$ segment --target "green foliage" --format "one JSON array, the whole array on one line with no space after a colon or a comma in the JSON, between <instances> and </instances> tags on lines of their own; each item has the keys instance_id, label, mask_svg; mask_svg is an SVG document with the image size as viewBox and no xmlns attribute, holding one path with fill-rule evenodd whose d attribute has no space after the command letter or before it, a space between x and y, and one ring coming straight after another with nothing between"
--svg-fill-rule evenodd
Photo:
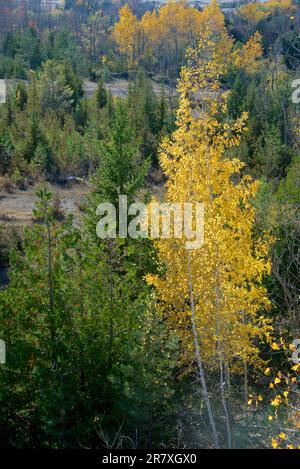
<instances>
[{"instance_id":1,"label":"green foliage","mask_svg":"<svg viewBox=\"0 0 300 469\"><path fill-rule=\"evenodd\" d=\"M157 164L157 151L159 139L166 130L168 123L168 110L164 99L163 92L160 101L156 98L150 81L143 70L139 70L135 78L129 83L128 104L128 109L131 126L134 130L137 138L141 143L141 150L144 157L151 156L153 162Z\"/></svg>"},{"instance_id":2,"label":"green foliage","mask_svg":"<svg viewBox=\"0 0 300 469\"><path fill-rule=\"evenodd\" d=\"M0 292L0 318L2 326L0 337L6 340L9 352L7 364L1 368L0 417L4 431L0 437L0 446L27 447L73 447L79 444L102 446L104 433L112 441L120 426L128 441L122 444L132 446L130 438L136 439L139 445L145 445L149 428L153 433L153 439L162 437L159 422L171 410L172 394L172 370L175 366L177 345L175 337L169 335L154 309L149 292L140 274L138 251L128 247L127 258L122 262L118 250L126 251L126 247L116 242L111 252L97 246L87 238L83 238L70 219L61 224L54 221L52 195L45 187L37 193L38 201L34 214L37 221L33 229L26 231L23 256L12 251L9 288Z\"/></svg>"},{"instance_id":3,"label":"green foliage","mask_svg":"<svg viewBox=\"0 0 300 469\"><path fill-rule=\"evenodd\" d=\"M157 254L151 241L143 239L98 239L96 208L100 202L112 202L118 210L119 195L127 195L129 203L147 199L150 182L155 180L155 191L162 192L162 180L157 155L160 141L174 130L176 100L173 90L185 48L170 30L176 51L172 58L163 40L153 55L141 60L144 70L129 71L126 59L118 55L111 33L118 16L119 3L67 0L64 9L43 15L29 9L15 13L8 4L1 8L0 53L0 78L16 79L0 109L0 175L1 191L7 192L25 188L29 181L43 180L62 181L70 175L90 180L92 186L80 224L63 213L59 200L44 186L38 192L32 222L22 237L4 221L0 226L0 267L9 267L10 284L0 291L0 338L7 342L7 364L0 367L0 446L20 448L121 447L161 447L191 444L191 437L182 434L182 423L193 436L192 442L208 442L206 423L198 424L204 401L195 390L189 370L183 370L187 377L178 381L178 339L167 328L151 289L144 281L145 274L157 274ZM291 102L291 82L296 78L299 67L299 4L292 15L277 8L260 21L245 20L238 14L228 12L227 28L241 47L257 29L263 36L264 55L256 70L240 71L232 64L222 80L222 88L228 92L228 123L236 119L244 112L248 112L247 129L239 147L228 152L246 162L245 171L261 182L253 204L256 210L256 235L269 231L274 238L272 250L272 273L265 280L273 306L269 314L274 320L274 328L287 336L300 327L299 282L299 230L300 176L298 107ZM107 90L107 82L114 80L109 88L117 87L119 78L129 79L128 93L121 98ZM99 83L93 96L84 95L83 81L89 78ZM239 399L241 384L233 375L232 390L228 389L228 400L236 392L236 403ZM134 2L133 10L139 19L150 6L144 2ZM241 433L240 444L250 443L244 428ZM153 80L162 83L160 93L152 88ZM234 405L237 421L245 417ZM153 48L139 37L141 48ZM216 377L211 369L208 379L215 384ZM256 378L249 369L249 387ZM219 407L218 395L213 407Z\"/></svg>"},{"instance_id":4,"label":"green foliage","mask_svg":"<svg viewBox=\"0 0 300 469\"><path fill-rule=\"evenodd\" d=\"M286 177L282 179L279 185L277 196L278 200L282 203L289 203L299 207L300 203L300 160L299 156L293 160L292 164L288 167Z\"/></svg>"},{"instance_id":5,"label":"green foliage","mask_svg":"<svg viewBox=\"0 0 300 469\"><path fill-rule=\"evenodd\" d=\"M13 146L10 133L9 130L3 130L0 134L0 173L4 174L8 173L8 172L10 168L13 151Z\"/></svg>"},{"instance_id":6,"label":"green foliage","mask_svg":"<svg viewBox=\"0 0 300 469\"><path fill-rule=\"evenodd\" d=\"M270 85L270 77L264 69L251 79L244 74L238 73L233 83L228 104L230 115L234 118L245 110L248 114L247 131L243 137L242 142L237 152L237 156L246 163L247 167L256 178L262 176L271 179L284 176L286 168L290 163L294 154L294 137L292 129L293 125L290 116L290 92L289 83L283 80L279 80Z\"/></svg>"},{"instance_id":7,"label":"green foliage","mask_svg":"<svg viewBox=\"0 0 300 469\"><path fill-rule=\"evenodd\" d=\"M101 109L105 107L108 101L107 93L104 87L103 81L101 79L98 83L96 93L96 104L98 109Z\"/></svg>"},{"instance_id":8,"label":"green foliage","mask_svg":"<svg viewBox=\"0 0 300 469\"><path fill-rule=\"evenodd\" d=\"M121 102L117 104L107 142L103 142L102 151L102 160L95 181L96 185L95 196L97 200L97 205L102 201L114 203L117 207L119 195L127 194L128 198L128 203L130 203L137 192L142 186L145 177L149 167L148 160L142 162L139 147L139 142L136 138L128 117L126 104Z\"/></svg>"},{"instance_id":9,"label":"green foliage","mask_svg":"<svg viewBox=\"0 0 300 469\"><path fill-rule=\"evenodd\" d=\"M69 112L73 107L75 102L74 91L66 79L64 67L60 64L58 64L50 60L43 65L43 70L40 78L41 88L41 109L44 114L50 111L53 111L62 114Z\"/></svg>"}]
</instances>

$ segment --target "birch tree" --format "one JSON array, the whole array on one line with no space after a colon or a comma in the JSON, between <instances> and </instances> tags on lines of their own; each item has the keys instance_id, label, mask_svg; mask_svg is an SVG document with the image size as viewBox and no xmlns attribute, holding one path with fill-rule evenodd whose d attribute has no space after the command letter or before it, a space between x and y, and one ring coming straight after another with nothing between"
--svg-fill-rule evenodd
<instances>
[{"instance_id":1,"label":"birch tree","mask_svg":"<svg viewBox=\"0 0 300 469\"><path fill-rule=\"evenodd\" d=\"M181 204L203 202L205 211L205 246L187 251L185 235L180 239L162 239L156 242L161 262L165 267L165 274L161 276L148 276L148 281L156 287L160 306L171 327L179 334L181 345L181 364L190 370L196 365L200 376L203 394L209 416L215 448L220 446L205 371L207 365L219 373L221 401L224 409L227 432L227 446L231 447L231 434L228 401L230 371L243 372L244 363L260 364L259 351L253 339L268 340L270 328L268 320L261 313L270 306L262 280L270 271L267 236L259 239L252 236L255 213L250 201L255 195L258 185L247 175L242 175L243 164L237 159L230 159L230 149L239 144L241 133L246 130L246 114L234 122L226 121L226 94L220 88L220 78L227 65L218 59L219 51L215 36L208 28L199 39L198 47L188 52L188 65L182 71L179 85L180 99L177 121L177 128L171 137L162 143L160 151L160 162L167 178L166 189L166 201Z\"/></svg>"}]
</instances>

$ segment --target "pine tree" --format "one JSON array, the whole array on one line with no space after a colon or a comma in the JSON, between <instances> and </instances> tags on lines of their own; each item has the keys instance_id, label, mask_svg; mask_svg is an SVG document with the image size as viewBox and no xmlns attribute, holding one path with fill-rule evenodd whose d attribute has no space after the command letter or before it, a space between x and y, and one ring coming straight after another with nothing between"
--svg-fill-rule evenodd
<instances>
[{"instance_id":1,"label":"pine tree","mask_svg":"<svg viewBox=\"0 0 300 469\"><path fill-rule=\"evenodd\" d=\"M67 75L64 66L52 60L49 60L44 63L42 71L39 78L40 85L41 107L43 113L51 112L55 112L60 116L70 111L74 107L76 94L81 93L70 86L71 77Z\"/></svg>"},{"instance_id":2,"label":"pine tree","mask_svg":"<svg viewBox=\"0 0 300 469\"><path fill-rule=\"evenodd\" d=\"M105 376L101 395L105 405L112 412L103 418L103 425L117 429L120 424L120 415L125 412L127 425L136 419L146 419L150 425L159 418L158 406L160 399L168 401L172 394L169 384L170 372L175 362L167 363L161 355L161 346L164 342L165 350L176 352L176 339L165 331L154 308L144 276L149 270L155 272L156 264L152 244L148 239L135 239L119 236L117 229L115 238L99 239L96 235L97 216L96 210L99 203L112 203L116 209L117 225L119 221L119 195L127 195L128 205L138 198L148 167L148 162L141 163L138 143L129 122L126 103L119 102L116 107L108 141L102 146L102 160L99 168L92 180L94 187L89 198L85 227L89 243L88 256L84 259L88 264L88 270L96 288L90 289L86 306L93 316L91 332L99 338L97 342L93 342L93 355L101 354L102 360L93 366L99 376ZM157 387L152 390L147 385L154 380ZM162 388L164 375L166 380L165 392ZM138 407L135 401L138 392L140 398ZM141 391L147 387L147 398ZM151 328L151 338L147 338ZM100 322L96 315L100 313ZM156 359L150 360L151 355ZM138 359L138 366L134 363Z\"/></svg>"},{"instance_id":3,"label":"pine tree","mask_svg":"<svg viewBox=\"0 0 300 469\"><path fill-rule=\"evenodd\" d=\"M116 105L111 129L107 141L103 143L102 150L102 162L94 179L95 189L92 194L92 199L93 210L101 202L109 202L118 207L119 195L127 195L129 204L142 186L149 166L148 161L141 163L139 147L139 142L135 140L135 135L130 123L126 104L121 102Z\"/></svg>"},{"instance_id":4,"label":"pine tree","mask_svg":"<svg viewBox=\"0 0 300 469\"><path fill-rule=\"evenodd\" d=\"M4 424L9 435L11 446L23 447L40 445L44 446L65 447L67 439L72 440L71 434L74 427L72 408L75 413L80 400L79 387L79 362L77 316L78 310L74 293L78 290L70 259L78 233L69 218L63 225L56 222L53 215L52 195L45 187L37 193L38 200L34 213L36 224L25 231L22 254L12 250L10 262L10 283L7 289L0 292L0 317L3 334L10 350L6 369L1 371L1 420ZM1 445L6 445L7 436L1 435ZM9 392L10 398L6 399Z\"/></svg>"},{"instance_id":5,"label":"pine tree","mask_svg":"<svg viewBox=\"0 0 300 469\"><path fill-rule=\"evenodd\" d=\"M105 89L104 84L102 80L99 80L98 85L97 83L96 98L96 104L98 109L101 109L105 107L108 101L107 93Z\"/></svg>"},{"instance_id":6,"label":"pine tree","mask_svg":"<svg viewBox=\"0 0 300 469\"><path fill-rule=\"evenodd\" d=\"M154 160L157 150L157 135L160 129L159 126L159 118L158 105L152 86L151 82L143 70L140 69L135 78L129 85L128 96L127 101L131 127L135 130L136 138L141 144L141 150L144 158L148 157L151 155Z\"/></svg>"}]
</instances>

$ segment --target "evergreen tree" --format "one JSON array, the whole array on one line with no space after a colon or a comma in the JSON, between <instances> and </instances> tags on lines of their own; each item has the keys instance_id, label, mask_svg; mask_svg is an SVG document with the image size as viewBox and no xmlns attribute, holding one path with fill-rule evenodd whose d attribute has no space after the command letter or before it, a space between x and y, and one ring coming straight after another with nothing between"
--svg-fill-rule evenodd
<instances>
[{"instance_id":1,"label":"evergreen tree","mask_svg":"<svg viewBox=\"0 0 300 469\"><path fill-rule=\"evenodd\" d=\"M107 93L105 89L104 84L102 80L99 80L99 81L97 85L96 96L96 105L98 109L100 109L104 108L107 104L108 100Z\"/></svg>"},{"instance_id":2,"label":"evergreen tree","mask_svg":"<svg viewBox=\"0 0 300 469\"><path fill-rule=\"evenodd\" d=\"M92 196L93 204L93 208L97 206L100 202L109 202L118 206L119 199L119 195L127 195L128 199L128 204L132 202L139 189L141 188L149 166L147 161L142 163L139 148L139 141L137 141L128 117L127 107L125 103L119 102L116 107L110 132L107 141L103 143L102 152L102 161L100 167L94 180L95 186L95 190Z\"/></svg>"}]
</instances>

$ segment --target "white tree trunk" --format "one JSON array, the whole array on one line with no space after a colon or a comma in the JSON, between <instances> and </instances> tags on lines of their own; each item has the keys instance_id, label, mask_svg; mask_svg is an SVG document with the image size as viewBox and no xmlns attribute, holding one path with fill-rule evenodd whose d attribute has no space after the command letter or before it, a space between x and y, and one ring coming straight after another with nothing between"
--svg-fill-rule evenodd
<instances>
[{"instance_id":1,"label":"white tree trunk","mask_svg":"<svg viewBox=\"0 0 300 469\"><path fill-rule=\"evenodd\" d=\"M199 375L202 387L203 395L204 399L207 409L211 428L213 436L214 446L218 449L220 448L218 438L215 422L210 399L207 387L205 375L200 350L198 335L196 326L195 303L194 304L193 281L191 267L191 259L190 252L188 252L188 268L189 284L189 288L192 317L192 326L194 339L195 351L197 362Z\"/></svg>"}]
</instances>

